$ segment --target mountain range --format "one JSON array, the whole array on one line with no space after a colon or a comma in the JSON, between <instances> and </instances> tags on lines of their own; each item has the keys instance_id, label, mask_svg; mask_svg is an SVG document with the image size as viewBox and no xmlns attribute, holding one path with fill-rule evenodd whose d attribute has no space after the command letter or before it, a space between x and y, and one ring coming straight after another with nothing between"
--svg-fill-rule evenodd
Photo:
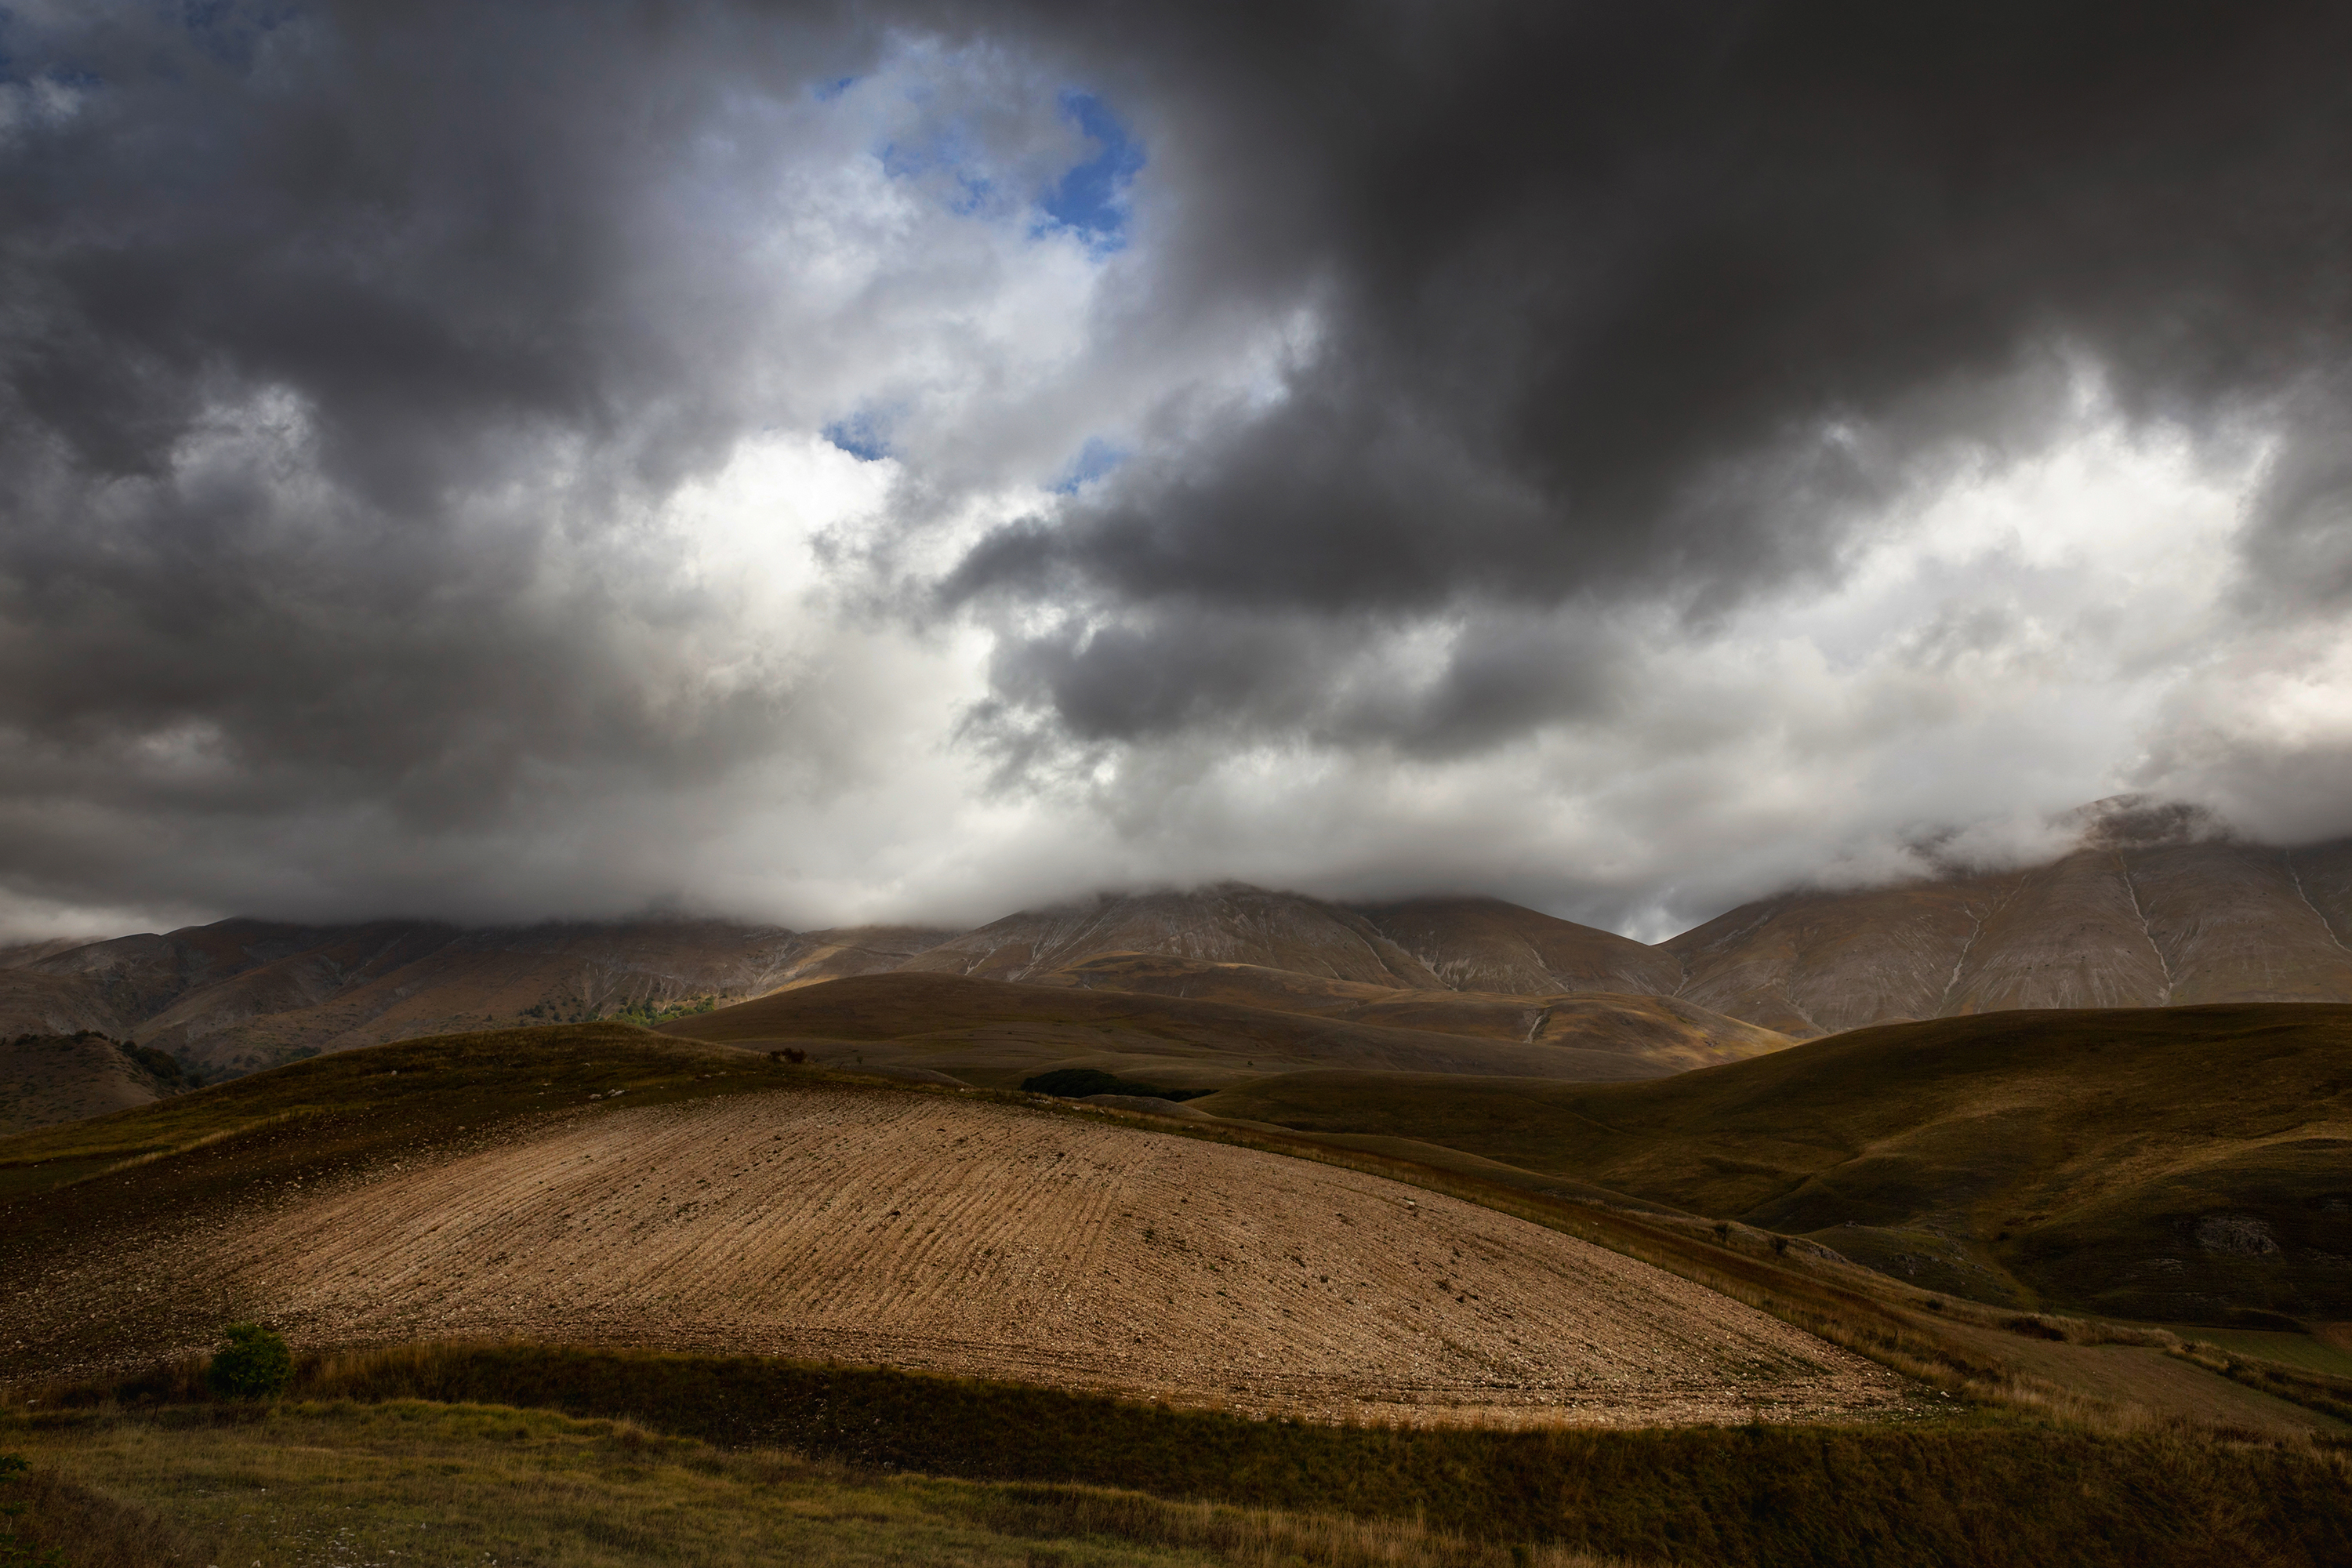
<instances>
[{"instance_id":1,"label":"mountain range","mask_svg":"<svg viewBox=\"0 0 2352 1568\"><path fill-rule=\"evenodd\" d=\"M199 1075L216 1078L349 1047L484 1026L618 1017L647 1024L835 979L894 972L1132 994L1318 1017L1358 1026L1642 1053L1661 1072L1876 1024L2020 1009L2352 999L2352 839L2285 850L2227 838L2186 814L2107 803L2087 811L2077 847L2042 865L1994 871L1965 869L1880 887L1806 889L1752 901L1654 946L1486 897L1441 897L1350 906L1238 884L1118 897L1012 914L969 931L885 925L803 931L710 920L666 919L476 930L407 920L326 928L245 919L86 943L48 942L0 952L0 1037L96 1034L162 1048Z\"/></svg>"}]
</instances>

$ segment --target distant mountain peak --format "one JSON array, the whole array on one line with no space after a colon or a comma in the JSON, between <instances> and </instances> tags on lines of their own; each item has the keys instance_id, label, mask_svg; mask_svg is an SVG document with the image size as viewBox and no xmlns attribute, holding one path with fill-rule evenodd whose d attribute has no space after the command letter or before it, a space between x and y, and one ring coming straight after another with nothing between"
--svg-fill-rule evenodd
<instances>
[{"instance_id":1,"label":"distant mountain peak","mask_svg":"<svg viewBox=\"0 0 2352 1568\"><path fill-rule=\"evenodd\" d=\"M2184 802L2164 801L2144 794L2123 794L2099 799L2060 816L2058 826L2079 829L2078 848L2108 850L2156 848L2228 840L2232 836L2225 824L2207 808Z\"/></svg>"}]
</instances>

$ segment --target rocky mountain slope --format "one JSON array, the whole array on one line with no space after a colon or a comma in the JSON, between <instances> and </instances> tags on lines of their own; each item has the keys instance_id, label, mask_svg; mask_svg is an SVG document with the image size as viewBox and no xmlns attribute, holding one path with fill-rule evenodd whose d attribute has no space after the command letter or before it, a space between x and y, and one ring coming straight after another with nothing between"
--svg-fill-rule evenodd
<instances>
[{"instance_id":1,"label":"rocky mountain slope","mask_svg":"<svg viewBox=\"0 0 2352 1568\"><path fill-rule=\"evenodd\" d=\"M83 944L50 942L0 951L0 1037L89 1030L163 1047L200 1069L240 1071L319 1051L488 1025L622 1016L645 1022L834 978L893 971L1197 998L1389 1027L1606 1048L1612 1035L1658 1047L1679 1033L1697 1062L1876 1024L2024 1008L2143 1006L2243 1001L2352 1001L2352 839L2288 850L2229 840L2191 813L2117 800L2084 809L2077 848L2039 867L1949 874L1878 888L1799 889L1746 904L1654 947L1493 899L1450 896L1353 907L1232 883L1017 912L965 933L900 926L811 931L710 921L674 920L471 931L413 921L322 928L246 920Z\"/></svg>"},{"instance_id":2,"label":"rocky mountain slope","mask_svg":"<svg viewBox=\"0 0 2352 1568\"><path fill-rule=\"evenodd\" d=\"M162 934L142 934L35 954L16 968L0 968L0 1035L91 1030L163 1048L203 1069L241 1071L323 1051L497 1024L627 1016L647 1021L697 1005L714 1005L831 978L894 967L950 933L922 928L867 928L805 932L709 921L674 920L464 931L434 922L386 921L332 929L236 919Z\"/></svg>"},{"instance_id":3,"label":"rocky mountain slope","mask_svg":"<svg viewBox=\"0 0 2352 1568\"><path fill-rule=\"evenodd\" d=\"M1186 893L1162 892L1097 900L1089 904L1018 912L944 942L904 965L908 970L1013 981L1036 980L1071 964L1112 952L1148 952L1216 963L1250 964L1308 975L1401 989L1444 990L1450 984L1351 910L1311 899L1234 883Z\"/></svg>"},{"instance_id":4,"label":"rocky mountain slope","mask_svg":"<svg viewBox=\"0 0 2352 1568\"><path fill-rule=\"evenodd\" d=\"M1460 991L1537 994L1592 992L1667 994L1682 981L1681 966L1671 954L1612 932L1572 922L1490 897L1424 898L1356 910L1373 929L1418 961L1447 986Z\"/></svg>"},{"instance_id":5,"label":"rocky mountain slope","mask_svg":"<svg viewBox=\"0 0 2352 1568\"><path fill-rule=\"evenodd\" d=\"M2042 867L1857 891L1794 893L1743 906L1663 944L1686 974L1675 994L1792 1035L1813 1036L1893 1021L2028 1008L2144 1006L2226 1002L2352 1001L2352 841L2288 851L2222 841L2085 847Z\"/></svg>"}]
</instances>

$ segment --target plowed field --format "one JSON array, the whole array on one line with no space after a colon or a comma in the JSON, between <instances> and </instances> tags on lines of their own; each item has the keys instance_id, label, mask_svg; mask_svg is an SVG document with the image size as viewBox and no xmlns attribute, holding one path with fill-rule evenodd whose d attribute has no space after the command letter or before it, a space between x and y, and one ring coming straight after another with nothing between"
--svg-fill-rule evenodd
<instances>
[{"instance_id":1,"label":"plowed field","mask_svg":"<svg viewBox=\"0 0 2352 1568\"><path fill-rule=\"evenodd\" d=\"M571 1114L530 1135L281 1202L189 1247L166 1271L207 1275L307 1343L496 1336L856 1360L1326 1418L1633 1424L1850 1417L1898 1405L1904 1389L1893 1375L1757 1311L1636 1261L1469 1204L1332 1167L1122 1126L954 1099L807 1090Z\"/></svg>"}]
</instances>

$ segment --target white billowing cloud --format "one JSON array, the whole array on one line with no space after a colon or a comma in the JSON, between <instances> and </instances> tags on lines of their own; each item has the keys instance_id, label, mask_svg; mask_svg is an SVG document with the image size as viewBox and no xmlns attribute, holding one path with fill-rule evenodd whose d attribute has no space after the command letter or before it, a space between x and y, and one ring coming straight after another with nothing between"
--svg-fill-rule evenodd
<instances>
[{"instance_id":1,"label":"white billowing cloud","mask_svg":"<svg viewBox=\"0 0 2352 1568\"><path fill-rule=\"evenodd\" d=\"M2189 433L2122 409L2086 359L2033 440L1919 472L1867 518L1820 524L1817 549L1722 551L1760 567L1744 597L1723 593L1718 562L1576 577L1525 477L1381 382L1412 357L1345 353L1340 262L1255 260L1249 286L1219 287L1216 253L1282 233L1283 212L1245 205L1254 227L1214 231L1217 129L1137 110L1157 146L1125 201L1122 247L1041 220L1039 195L1095 150L1067 111L1064 69L1039 51L892 33L850 80L730 75L732 58L685 52L611 66L611 82L656 85L572 197L597 213L577 319L524 325L581 335L574 385L485 415L479 452L436 427L400 447L398 397L337 409L335 374L262 373L259 348L198 376L201 407L151 468L91 479L47 442L16 448L16 545L0 552L0 638L17 696L0 714L0 934L247 913L325 920L397 913L505 921L680 906L811 925L883 919L966 922L1091 889L1239 878L1341 897L1484 889L1654 938L1793 880L1895 878L1938 855L1998 862L2053 849L2055 814L2126 788L2196 799L2252 832L2299 837L2352 827L2352 637L2332 621L2249 614L2242 533L2271 454L2258 426ZM1296 426L1371 481L1287 537L1273 511L1234 538L1140 510L1066 574L958 605L937 592L982 541L1055 529L1124 495L1118 474L1064 494L1082 453L1117 452L1174 495L1221 449L1307 397L1318 373L1367 395ZM1373 501L1433 542L1428 595L1368 573L1360 594L1319 594ZM0 157L110 111L107 92L0 82ZM1481 384L1436 331L1420 344L1472 404ZM1519 549L1543 585L1453 559ZM424 219L388 235L445 263ZM420 452L446 465L420 481L402 463Z\"/></svg>"},{"instance_id":2,"label":"white billowing cloud","mask_svg":"<svg viewBox=\"0 0 2352 1568\"><path fill-rule=\"evenodd\" d=\"M1699 630L1662 603L1585 606L1520 616L1529 643L1606 657L1601 688L1563 716L1457 755L1420 755L1349 733L1346 711L1377 689L1400 709L1444 679L1454 644L1495 632L1507 612L1412 622L1351 647L1289 734L1240 741L1212 731L1086 749L1034 775L1035 811L1096 829L1070 883L1174 882L1233 873L1339 895L1383 896L1437 887L1484 888L1658 938L1745 898L1800 880L1872 881L1926 870L1922 851L1999 864L2059 848L2053 817L2087 799L2150 786L2231 809L2238 801L2185 767L2147 762L2206 718L2231 658L2285 671L2269 636L2235 617L2236 542L2261 458L2259 442L2192 444L2176 430L2131 427L2093 395L2070 436L2039 456L1946 475L1870 530L1832 575L1772 591ZM2270 675L2272 731L2301 746L2352 710L2352 683L2340 665ZM2242 728L2217 751L2242 757Z\"/></svg>"}]
</instances>

